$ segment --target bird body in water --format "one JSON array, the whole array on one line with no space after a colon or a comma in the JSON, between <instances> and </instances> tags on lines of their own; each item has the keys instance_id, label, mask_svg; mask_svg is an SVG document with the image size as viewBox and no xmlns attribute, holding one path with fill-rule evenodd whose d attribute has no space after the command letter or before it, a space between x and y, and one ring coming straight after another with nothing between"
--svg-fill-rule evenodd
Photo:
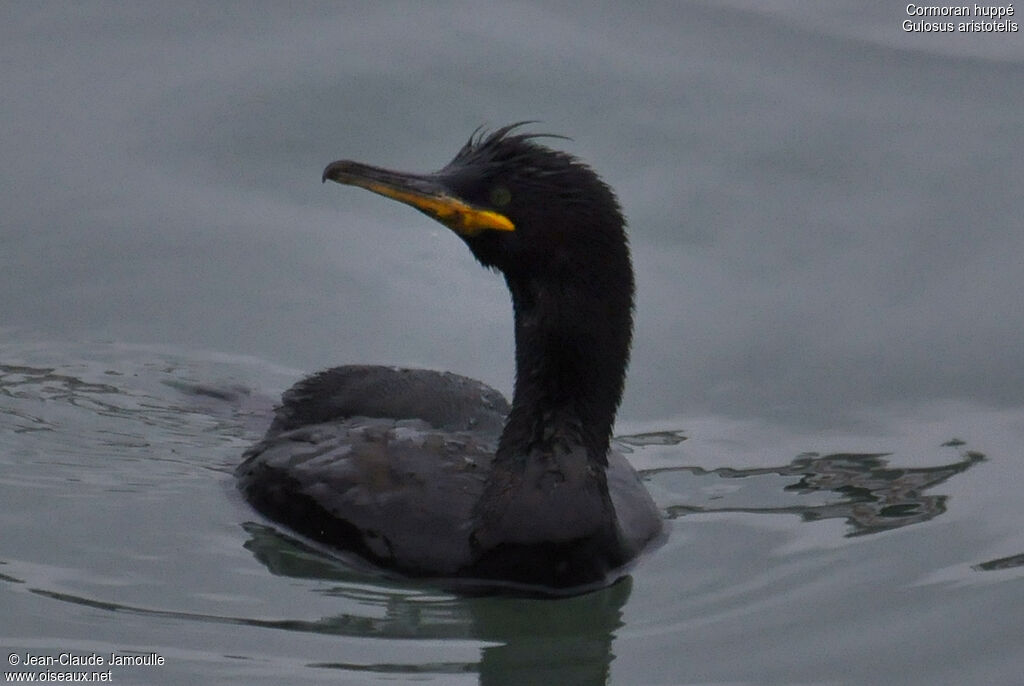
<instances>
[{"instance_id":1,"label":"bird body in water","mask_svg":"<svg viewBox=\"0 0 1024 686\"><path fill-rule=\"evenodd\" d=\"M489 589L517 589L551 595L576 593L612 583L661 531L660 514L633 468L608 445L622 392L632 335L633 275L622 214L612 190L587 166L571 156L539 144L537 134L517 133L513 124L486 135L474 135L447 166L431 174L406 174L348 161L333 162L324 170L323 179L360 187L411 205L454 230L483 265L502 272L511 294L515 321L516 375L511 407L499 392L479 382L455 374L377 366L342 366L307 377L286 392L265 437L248 451L237 471L239 488L257 510L315 540L404 575L461 580L460 586Z\"/></svg>"}]
</instances>

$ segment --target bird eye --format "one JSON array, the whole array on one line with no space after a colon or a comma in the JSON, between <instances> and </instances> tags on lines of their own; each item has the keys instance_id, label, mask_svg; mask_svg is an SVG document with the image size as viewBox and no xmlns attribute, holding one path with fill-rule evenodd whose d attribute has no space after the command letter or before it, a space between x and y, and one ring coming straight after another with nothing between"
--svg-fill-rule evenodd
<instances>
[{"instance_id":1,"label":"bird eye","mask_svg":"<svg viewBox=\"0 0 1024 686\"><path fill-rule=\"evenodd\" d=\"M497 186L491 190L490 196L490 200L493 206L498 207L505 207L511 202L511 192L506 186Z\"/></svg>"}]
</instances>

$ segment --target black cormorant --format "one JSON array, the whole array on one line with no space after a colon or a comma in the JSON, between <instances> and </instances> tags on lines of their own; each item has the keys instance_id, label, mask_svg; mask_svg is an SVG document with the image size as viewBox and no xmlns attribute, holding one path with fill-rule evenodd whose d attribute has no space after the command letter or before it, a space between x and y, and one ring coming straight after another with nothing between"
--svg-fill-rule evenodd
<instances>
[{"instance_id":1,"label":"black cormorant","mask_svg":"<svg viewBox=\"0 0 1024 686\"><path fill-rule=\"evenodd\" d=\"M575 593L612 583L661 530L660 514L633 468L608 445L624 382L632 334L633 276L622 214L613 191L587 166L570 155L538 144L539 135L517 132L518 124L474 136L442 170L428 174L400 173L349 161L331 162L322 179L360 187L406 203L446 225L463 239L479 262L504 274L514 309L516 377L511 408L499 392L475 380L448 373L377 366L341 366L310 376L288 389L264 438L248 451L237 471L240 490L258 511L319 542L354 553L383 568L412 576L454 579L477 589L510 588L545 594Z\"/></svg>"}]
</instances>

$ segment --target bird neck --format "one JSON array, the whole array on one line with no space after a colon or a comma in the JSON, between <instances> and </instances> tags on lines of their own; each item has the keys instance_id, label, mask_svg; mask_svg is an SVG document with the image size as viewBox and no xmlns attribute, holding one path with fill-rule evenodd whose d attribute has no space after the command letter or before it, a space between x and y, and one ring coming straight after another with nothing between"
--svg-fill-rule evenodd
<instances>
[{"instance_id":1,"label":"bird neck","mask_svg":"<svg viewBox=\"0 0 1024 686\"><path fill-rule=\"evenodd\" d=\"M562 282L549 280L541 282L505 276L512 296L515 318L516 375L512 407L497 449L497 460L527 460L536 455L548 455L585 448L589 463L605 466L614 419L621 398L631 339L633 282L627 254L615 283L573 280Z\"/></svg>"}]
</instances>

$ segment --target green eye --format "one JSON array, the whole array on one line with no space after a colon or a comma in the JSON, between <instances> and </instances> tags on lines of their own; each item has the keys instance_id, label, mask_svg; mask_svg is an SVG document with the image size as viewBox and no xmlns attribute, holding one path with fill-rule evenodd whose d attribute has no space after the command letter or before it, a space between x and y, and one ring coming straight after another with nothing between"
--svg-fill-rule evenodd
<instances>
[{"instance_id":1,"label":"green eye","mask_svg":"<svg viewBox=\"0 0 1024 686\"><path fill-rule=\"evenodd\" d=\"M511 193L507 187L501 186L497 186L490 192L490 200L493 206L498 207L503 207L508 205L511 200Z\"/></svg>"}]
</instances>

